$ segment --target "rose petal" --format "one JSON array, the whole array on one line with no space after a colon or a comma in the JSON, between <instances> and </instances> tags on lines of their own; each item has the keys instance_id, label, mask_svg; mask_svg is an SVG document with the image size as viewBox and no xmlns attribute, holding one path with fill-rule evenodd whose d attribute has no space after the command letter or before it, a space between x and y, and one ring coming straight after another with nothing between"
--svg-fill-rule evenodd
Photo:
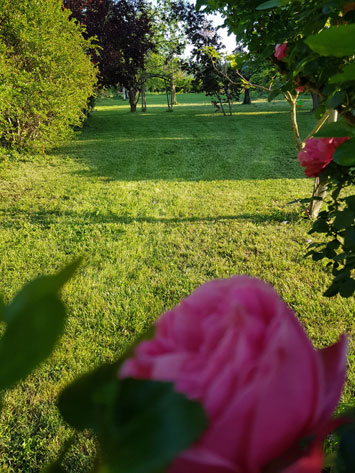
<instances>
[{"instance_id":1,"label":"rose petal","mask_svg":"<svg viewBox=\"0 0 355 473\"><path fill-rule=\"evenodd\" d=\"M347 341L346 336L342 335L337 343L333 345L323 349L318 352L321 360L323 370L324 382L324 389L322 403L319 404L317 415L318 419L328 419L335 409L338 403L342 390L345 381L346 371Z\"/></svg>"}]
</instances>

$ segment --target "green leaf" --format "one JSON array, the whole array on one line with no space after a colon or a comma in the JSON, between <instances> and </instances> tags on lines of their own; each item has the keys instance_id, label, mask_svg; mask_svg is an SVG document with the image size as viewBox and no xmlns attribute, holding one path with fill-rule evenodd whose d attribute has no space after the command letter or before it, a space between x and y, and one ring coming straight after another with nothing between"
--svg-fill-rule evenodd
<instances>
[{"instance_id":1,"label":"green leaf","mask_svg":"<svg viewBox=\"0 0 355 473\"><path fill-rule=\"evenodd\" d=\"M355 217L355 213L353 211L349 210L342 210L344 211L340 211L336 212L336 216L334 222L334 227L338 230L344 229L350 227L354 222Z\"/></svg>"},{"instance_id":2,"label":"green leaf","mask_svg":"<svg viewBox=\"0 0 355 473\"><path fill-rule=\"evenodd\" d=\"M318 34L309 36L304 42L313 50L322 56L333 56L338 57L351 56L355 54L355 43L354 39L355 35L355 24L348 24L346 25L334 26L328 29L324 29Z\"/></svg>"},{"instance_id":3,"label":"green leaf","mask_svg":"<svg viewBox=\"0 0 355 473\"><path fill-rule=\"evenodd\" d=\"M97 430L97 426L102 421L109 423L112 416L112 406L118 390L117 379L120 362L112 364L105 364L94 370L78 378L71 384L63 390L58 401L58 407L64 419L73 427L79 430L90 429Z\"/></svg>"},{"instance_id":4,"label":"green leaf","mask_svg":"<svg viewBox=\"0 0 355 473\"><path fill-rule=\"evenodd\" d=\"M325 255L323 253L312 251L312 257L313 261L319 261L325 257Z\"/></svg>"},{"instance_id":5,"label":"green leaf","mask_svg":"<svg viewBox=\"0 0 355 473\"><path fill-rule=\"evenodd\" d=\"M312 230L315 232L320 233L327 233L329 229L329 225L328 224L324 219L320 218L318 218L313 224Z\"/></svg>"},{"instance_id":6,"label":"green leaf","mask_svg":"<svg viewBox=\"0 0 355 473\"><path fill-rule=\"evenodd\" d=\"M82 377L64 390L59 399L59 409L65 420L72 426L80 429L91 428L97 435L100 443L103 466L102 471L116 473L152 473L168 465L179 453L187 448L196 440L206 427L206 419L203 408L199 403L189 400L183 395L174 391L172 383L131 379L118 380L118 364L106 365Z\"/></svg>"},{"instance_id":7,"label":"green leaf","mask_svg":"<svg viewBox=\"0 0 355 473\"><path fill-rule=\"evenodd\" d=\"M352 226L348 228L347 229L344 236L344 246L349 249L355 249L355 227L353 226Z\"/></svg>"},{"instance_id":8,"label":"green leaf","mask_svg":"<svg viewBox=\"0 0 355 473\"><path fill-rule=\"evenodd\" d=\"M352 209L353 210L355 210L355 195L350 195L352 196L345 197L344 199L348 207Z\"/></svg>"},{"instance_id":9,"label":"green leaf","mask_svg":"<svg viewBox=\"0 0 355 473\"><path fill-rule=\"evenodd\" d=\"M0 297L0 321L3 321L4 319L4 312L5 306L2 299Z\"/></svg>"},{"instance_id":10,"label":"green leaf","mask_svg":"<svg viewBox=\"0 0 355 473\"><path fill-rule=\"evenodd\" d=\"M334 75L330 77L329 82L330 83L340 83L355 80L355 62L352 62L352 63L345 65L340 73Z\"/></svg>"},{"instance_id":11,"label":"green leaf","mask_svg":"<svg viewBox=\"0 0 355 473\"><path fill-rule=\"evenodd\" d=\"M314 136L318 138L323 137L330 137L328 138L337 137L347 137L351 135L355 135L355 128L350 126L344 121L339 121L324 125Z\"/></svg>"},{"instance_id":12,"label":"green leaf","mask_svg":"<svg viewBox=\"0 0 355 473\"><path fill-rule=\"evenodd\" d=\"M70 265L57 275L51 276L42 276L30 282L17 294L13 300L4 310L4 319L7 323L6 329L0 341L0 389L8 389L24 378L45 359L50 355L58 339L63 332L66 315L65 308L58 295L58 291L71 276L77 267L79 262Z\"/></svg>"},{"instance_id":13,"label":"green leaf","mask_svg":"<svg viewBox=\"0 0 355 473\"><path fill-rule=\"evenodd\" d=\"M314 113L315 117L319 120L324 114L326 110L325 105L326 104L320 104L317 108Z\"/></svg>"},{"instance_id":14,"label":"green leaf","mask_svg":"<svg viewBox=\"0 0 355 473\"><path fill-rule=\"evenodd\" d=\"M333 239L335 240L330 241L326 246L327 249L332 250L338 249L340 245L340 243L337 239Z\"/></svg>"},{"instance_id":15,"label":"green leaf","mask_svg":"<svg viewBox=\"0 0 355 473\"><path fill-rule=\"evenodd\" d=\"M333 155L333 161L338 164L342 166L354 166L355 164L355 138L351 138L353 139L348 140L338 147L335 151Z\"/></svg>"},{"instance_id":16,"label":"green leaf","mask_svg":"<svg viewBox=\"0 0 355 473\"><path fill-rule=\"evenodd\" d=\"M355 451L354 447L355 443L355 423L353 419L351 423L347 422L336 431L339 436L339 444L336 461L337 471L340 473L347 473L355 471Z\"/></svg>"},{"instance_id":17,"label":"green leaf","mask_svg":"<svg viewBox=\"0 0 355 473\"><path fill-rule=\"evenodd\" d=\"M268 95L268 101L270 102L274 99L281 93L282 93L281 89L280 88L276 88L272 90Z\"/></svg>"},{"instance_id":18,"label":"green leaf","mask_svg":"<svg viewBox=\"0 0 355 473\"><path fill-rule=\"evenodd\" d=\"M340 105L344 102L346 98L346 94L345 91L338 91L333 95L329 101L329 107L333 109L334 109Z\"/></svg>"},{"instance_id":19,"label":"green leaf","mask_svg":"<svg viewBox=\"0 0 355 473\"><path fill-rule=\"evenodd\" d=\"M355 280L350 278L343 282L339 285L339 292L342 297L346 298L352 296L355 290ZM354 444L353 447L354 449Z\"/></svg>"},{"instance_id":20,"label":"green leaf","mask_svg":"<svg viewBox=\"0 0 355 473\"><path fill-rule=\"evenodd\" d=\"M338 284L334 283L332 283L332 285L325 291L323 295L326 297L332 297L339 293L339 288Z\"/></svg>"},{"instance_id":21,"label":"green leaf","mask_svg":"<svg viewBox=\"0 0 355 473\"><path fill-rule=\"evenodd\" d=\"M281 6L281 2L278 0L269 0L259 5L256 9L257 10L264 10L276 7L280 7Z\"/></svg>"}]
</instances>

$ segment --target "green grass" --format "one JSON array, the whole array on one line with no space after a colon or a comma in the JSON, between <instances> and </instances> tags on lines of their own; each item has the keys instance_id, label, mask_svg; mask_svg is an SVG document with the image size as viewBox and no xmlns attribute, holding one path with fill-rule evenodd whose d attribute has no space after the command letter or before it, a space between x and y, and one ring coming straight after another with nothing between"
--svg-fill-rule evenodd
<instances>
[{"instance_id":1,"label":"green grass","mask_svg":"<svg viewBox=\"0 0 355 473\"><path fill-rule=\"evenodd\" d=\"M36 472L55 456L70 431L59 418L54 402L58 391L75 376L104 361L117 358L127 344L161 313L174 305L205 281L240 273L253 275L270 282L298 315L314 343L319 347L335 342L340 333L347 332L350 337L350 366L344 400L349 400L355 391L353 302L338 297L327 299L321 296L331 279L321 264L305 258L310 223L302 218L300 205L287 205L292 199L309 197L312 186L311 180L305 179L296 157L289 121L288 106L284 101L267 102L259 101L249 106L235 105L233 117L217 115L205 96L178 95L179 106L171 113L167 113L163 96L148 96L148 113L130 114L127 104L111 99L101 100L77 140L53 152L47 158L35 157L7 163L1 175L0 230L0 263L1 289L7 302L25 282L42 273L51 273L79 255L84 255L84 262L77 274L64 290L69 317L66 333L50 360L28 379L6 396L0 429L0 468L3 473ZM75 473L84 472L91 460L94 443L88 434L81 437L80 445L68 454L67 471ZM304 136L313 126L314 118L309 112L310 102L306 100L304 109L300 114L301 130Z\"/></svg>"}]
</instances>

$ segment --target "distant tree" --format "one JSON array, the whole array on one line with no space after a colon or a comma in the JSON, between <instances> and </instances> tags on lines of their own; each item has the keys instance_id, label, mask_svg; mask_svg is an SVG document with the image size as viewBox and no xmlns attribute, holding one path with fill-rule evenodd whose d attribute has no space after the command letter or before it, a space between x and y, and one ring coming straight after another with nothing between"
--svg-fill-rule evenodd
<instances>
[{"instance_id":1,"label":"distant tree","mask_svg":"<svg viewBox=\"0 0 355 473\"><path fill-rule=\"evenodd\" d=\"M72 21L68 21L68 13L62 10L60 0L1 0L0 6L0 145L20 149L32 149L45 151L48 147L54 146L70 136L76 126L80 125L85 117L84 111L87 107L88 100L94 93L97 71L86 52L94 47L91 42L83 38L81 26Z\"/></svg>"},{"instance_id":2,"label":"distant tree","mask_svg":"<svg viewBox=\"0 0 355 473\"><path fill-rule=\"evenodd\" d=\"M226 61L219 61L218 67L214 67L209 54L205 48L212 48L218 55L224 47L218 34L212 23L211 19L202 11L197 11L193 5L182 0L180 0L172 4L173 15L178 18L183 26L186 39L191 48L190 54L184 65L184 69L194 77L194 85L195 89L202 90L209 96L211 96L213 101L219 103L219 107L223 112L223 101L230 103L239 96L240 90L236 84L229 84L219 72L230 68Z\"/></svg>"},{"instance_id":3,"label":"distant tree","mask_svg":"<svg viewBox=\"0 0 355 473\"><path fill-rule=\"evenodd\" d=\"M66 0L64 6L70 8L73 16L86 26L88 35L97 37L98 43L102 49L98 53L93 53L93 60L98 62L100 73L100 84L107 86L121 84L127 89L132 113L135 112L141 87L142 75L149 52L155 49L153 22L151 11L143 0Z\"/></svg>"},{"instance_id":4,"label":"distant tree","mask_svg":"<svg viewBox=\"0 0 355 473\"><path fill-rule=\"evenodd\" d=\"M176 13L175 3L171 0L157 0L154 10L155 39L157 52L161 59L161 69L165 74L170 75L172 104L176 105L176 81L178 76L181 75L181 63L180 59L186 47L187 40L181 18Z\"/></svg>"}]
</instances>

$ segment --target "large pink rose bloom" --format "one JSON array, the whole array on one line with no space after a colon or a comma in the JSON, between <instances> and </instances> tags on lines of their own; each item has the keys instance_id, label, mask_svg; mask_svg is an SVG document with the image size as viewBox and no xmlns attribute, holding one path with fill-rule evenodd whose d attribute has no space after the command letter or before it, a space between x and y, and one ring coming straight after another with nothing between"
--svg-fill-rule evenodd
<instances>
[{"instance_id":1,"label":"large pink rose bloom","mask_svg":"<svg viewBox=\"0 0 355 473\"><path fill-rule=\"evenodd\" d=\"M332 161L334 152L336 148L350 138L348 137L342 138L311 138L306 140L304 148L298 153L298 159L302 167L305 167L305 175L308 177L318 177L326 166Z\"/></svg>"},{"instance_id":2,"label":"large pink rose bloom","mask_svg":"<svg viewBox=\"0 0 355 473\"><path fill-rule=\"evenodd\" d=\"M153 340L142 342L136 349L135 356L124 363L120 372L120 377L132 377L174 382L177 391L203 403L209 418L209 426L198 442L175 460L168 473L261 473L262 468L280 457L286 466L279 470L285 473L320 473L322 464L321 441L325 434L333 428L329 424L331 415L339 400L345 376L346 354L346 342L344 336L337 344L322 350L315 349L293 313L270 286L259 280L243 276L238 276L228 279L209 282L199 288L178 306L163 315L156 323L156 333ZM316 439L307 453L293 449L298 440L313 433Z\"/></svg>"},{"instance_id":3,"label":"large pink rose bloom","mask_svg":"<svg viewBox=\"0 0 355 473\"><path fill-rule=\"evenodd\" d=\"M274 56L280 61L285 57L288 55L286 54L287 48L287 43L282 43L284 44L277 44L275 47L275 51Z\"/></svg>"}]
</instances>

